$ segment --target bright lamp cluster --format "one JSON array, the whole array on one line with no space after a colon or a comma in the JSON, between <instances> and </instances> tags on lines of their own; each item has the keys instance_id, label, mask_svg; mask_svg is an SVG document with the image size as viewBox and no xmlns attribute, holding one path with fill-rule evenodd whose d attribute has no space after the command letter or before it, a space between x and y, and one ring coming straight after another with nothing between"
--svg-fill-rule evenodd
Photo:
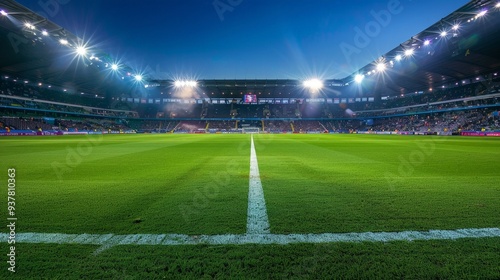
<instances>
[{"instance_id":1,"label":"bright lamp cluster","mask_svg":"<svg viewBox=\"0 0 500 280\"><path fill-rule=\"evenodd\" d=\"M45 19L35 22L23 21L20 19L22 25L20 27L36 38L36 40L41 40L45 37L54 39L55 41L62 46L68 47L74 55L82 59L86 59L89 65L93 65L103 69L109 68L115 72L120 72L122 79L130 77L132 81L141 82L144 80L143 75L138 73L134 74L130 68L110 61L109 56L106 55L106 59L102 59L95 55L90 53L90 48L88 47L88 43L82 43L82 40L74 36L67 36L64 34L59 33L60 28L56 31L48 31L40 27L47 21ZM26 14L26 13L13 12L11 13L0 8L0 16L7 17Z\"/></svg>"},{"instance_id":2,"label":"bright lamp cluster","mask_svg":"<svg viewBox=\"0 0 500 280\"><path fill-rule=\"evenodd\" d=\"M434 36L430 35L425 38L421 39L419 44L413 44L409 47L401 46L401 50L396 52L395 57L383 57L372 64L372 68L365 72L361 71L354 76L354 82L361 83L365 77L378 73L383 73L389 68L393 68L396 62L400 62L407 58L411 58L419 51L425 51L430 46L440 40L446 39L449 37L458 37L460 29L484 16L489 12L485 8L475 13L469 18L462 19L463 22L448 23L448 27L436 31ZM489 10L493 9L500 10L500 2L498 2Z\"/></svg>"},{"instance_id":3,"label":"bright lamp cluster","mask_svg":"<svg viewBox=\"0 0 500 280\"><path fill-rule=\"evenodd\" d=\"M304 87L307 88L311 89L312 91L316 91L322 89L323 87L323 83L321 80L314 78L316 79L312 79L304 81L303 84Z\"/></svg>"},{"instance_id":4,"label":"bright lamp cluster","mask_svg":"<svg viewBox=\"0 0 500 280\"><path fill-rule=\"evenodd\" d=\"M197 86L197 82L193 80L178 80L174 82L174 86L178 88L192 87L196 87Z\"/></svg>"},{"instance_id":5,"label":"bright lamp cluster","mask_svg":"<svg viewBox=\"0 0 500 280\"><path fill-rule=\"evenodd\" d=\"M488 13L488 7L483 7L483 9L466 18L461 22L447 23L447 27L441 30L435 30L436 35L430 36L421 40L420 44L413 45L410 47L404 47L394 55L392 59L387 57L377 60L369 71L360 72L353 77L355 82L360 83L368 76L377 73L383 73L389 68L394 67L395 63L414 56L416 52L426 48L441 39L445 39L450 36L457 37L460 30L464 25L474 22ZM82 58L86 58L90 61L90 65L94 64L98 67L107 68L122 74L122 79L128 77L137 82L141 82L145 80L144 76L136 71L132 71L129 67L110 61L110 59L100 58L94 55L89 56L89 49L86 44L81 44L81 40L77 38L70 40L64 36L52 34L49 31L36 27L47 20L45 18L38 22L24 22L22 26L25 30L37 37L41 34L44 37L49 37L58 38L59 44L70 48L74 54ZM313 92L317 92L323 88L323 82L318 79L311 79L303 82L303 86ZM177 88L190 88L197 87L197 81L191 80L177 80L172 83ZM0 15L6 17L11 15L13 16L20 13L13 13L0 9ZM493 6L489 10L497 9L497 12L500 8L500 1ZM43 38L39 37L40 41Z\"/></svg>"}]
</instances>

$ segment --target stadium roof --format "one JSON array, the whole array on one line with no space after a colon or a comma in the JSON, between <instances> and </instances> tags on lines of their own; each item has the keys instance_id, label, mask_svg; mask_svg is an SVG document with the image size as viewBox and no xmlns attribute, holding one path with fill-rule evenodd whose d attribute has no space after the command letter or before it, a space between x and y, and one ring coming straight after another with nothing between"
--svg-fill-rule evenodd
<instances>
[{"instance_id":1,"label":"stadium roof","mask_svg":"<svg viewBox=\"0 0 500 280\"><path fill-rule=\"evenodd\" d=\"M325 88L341 88L354 83L356 74L363 76L366 84L364 93L372 95L392 95L416 91L424 91L496 71L500 69L500 9L495 1L473 0L433 25L412 37L384 55L351 75L341 80L324 80ZM0 60L0 73L44 83L73 88L79 91L101 93L103 86L112 84L110 77L119 76L116 80L133 79L137 73L129 67L121 65L120 74L109 75L114 60L109 55L102 53L95 53L84 58L77 56L77 50L82 51L85 42L61 27L12 0L3 0L0 4L0 8L5 14L0 15L0 46L4 54ZM292 80L224 80L202 80L197 82L203 91L212 92L214 97L226 97L231 93L255 93L260 92L275 97L302 89L302 81ZM149 80L145 72L143 82L159 87L172 86L173 80Z\"/></svg>"}]
</instances>

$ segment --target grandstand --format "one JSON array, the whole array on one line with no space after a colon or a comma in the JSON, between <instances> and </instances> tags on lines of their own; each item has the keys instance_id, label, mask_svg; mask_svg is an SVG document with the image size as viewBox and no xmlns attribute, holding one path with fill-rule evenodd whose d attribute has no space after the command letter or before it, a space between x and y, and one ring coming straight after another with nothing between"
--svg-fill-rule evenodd
<instances>
[{"instance_id":1,"label":"grandstand","mask_svg":"<svg viewBox=\"0 0 500 280\"><path fill-rule=\"evenodd\" d=\"M288 79L210 79L186 80L160 79L139 74L131 66L114 64L111 55L100 52L86 56L83 65L70 60L59 70L53 61L76 49L81 38L13 0L0 1L0 50L0 145L9 149L0 159L18 170L18 197L24 225L18 229L20 278L161 278L343 278L343 265L367 269L366 263L398 263L383 272L373 268L364 274L347 269L349 278L500 278L499 218L498 153L500 130L500 8L496 1L473 0L345 78L307 81ZM1 254L7 253L8 233L0 232ZM31 42L11 47L10 34ZM272 269L269 276L266 269L290 265L302 271ZM43 265L45 254L61 268ZM57 254L67 254L68 263L55 259ZM166 254L175 267L159 260ZM52 217L44 217L39 205L43 206ZM106 266L123 273L107 274ZM136 265L130 260L136 257L146 261ZM1 207L6 210L7 198L2 196ZM426 254L431 260L417 263ZM53 200L60 193L65 202ZM137 271L125 271L125 267L134 267ZM96 222L87 220L95 214Z\"/></svg>"}]
</instances>

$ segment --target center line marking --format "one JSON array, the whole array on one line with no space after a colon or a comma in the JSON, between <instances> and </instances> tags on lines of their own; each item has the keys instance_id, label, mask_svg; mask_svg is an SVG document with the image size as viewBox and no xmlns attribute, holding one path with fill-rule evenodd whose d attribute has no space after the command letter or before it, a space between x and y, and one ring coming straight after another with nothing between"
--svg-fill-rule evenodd
<instances>
[{"instance_id":1,"label":"center line marking","mask_svg":"<svg viewBox=\"0 0 500 280\"><path fill-rule=\"evenodd\" d=\"M250 169L249 182L248 208L247 215L247 234L269 234L270 230L263 190L259 172L257 157L252 133L251 140Z\"/></svg>"}]
</instances>

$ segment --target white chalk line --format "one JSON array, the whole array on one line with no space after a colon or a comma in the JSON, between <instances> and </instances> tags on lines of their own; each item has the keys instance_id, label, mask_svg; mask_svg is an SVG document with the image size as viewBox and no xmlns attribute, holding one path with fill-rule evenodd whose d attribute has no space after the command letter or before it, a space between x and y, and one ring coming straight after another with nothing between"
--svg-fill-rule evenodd
<instances>
[{"instance_id":1,"label":"white chalk line","mask_svg":"<svg viewBox=\"0 0 500 280\"><path fill-rule=\"evenodd\" d=\"M335 233L301 234L270 234L268 220L253 139L252 134L251 145L251 162L247 227L247 234L196 235L178 234L131 234L127 235L107 234L74 234L52 233L15 233L15 243L43 244L82 245L92 245L101 246L93 253L96 255L112 247L120 245L158 245L163 246L200 245L247 245L254 244L258 245L275 244L282 245L303 243L304 244L333 243L412 241L425 240L454 240L468 238L485 238L500 237L500 228L476 228L449 230L410 231L392 232ZM0 242L7 242L11 236L7 233L0 233Z\"/></svg>"},{"instance_id":2,"label":"white chalk line","mask_svg":"<svg viewBox=\"0 0 500 280\"><path fill-rule=\"evenodd\" d=\"M264 195L259 170L253 137L252 133L251 139L250 164L249 187L248 201L247 220L247 234L270 234L270 226L267 213Z\"/></svg>"},{"instance_id":3,"label":"white chalk line","mask_svg":"<svg viewBox=\"0 0 500 280\"><path fill-rule=\"evenodd\" d=\"M370 242L410 241L425 240L453 240L467 238L481 238L500 237L500 228L472 228L468 229L416 231L384 232L340 233L298 234L239 234L205 235L167 234L134 234L126 235L104 234L73 234L51 233L17 233L15 237L16 243L92 245L98 245L102 246L95 252L98 253L117 245L164 245L168 246L179 245L216 245L277 244L283 245L301 243L337 243ZM0 233L0 242L7 242L9 237L8 233Z\"/></svg>"}]
</instances>

